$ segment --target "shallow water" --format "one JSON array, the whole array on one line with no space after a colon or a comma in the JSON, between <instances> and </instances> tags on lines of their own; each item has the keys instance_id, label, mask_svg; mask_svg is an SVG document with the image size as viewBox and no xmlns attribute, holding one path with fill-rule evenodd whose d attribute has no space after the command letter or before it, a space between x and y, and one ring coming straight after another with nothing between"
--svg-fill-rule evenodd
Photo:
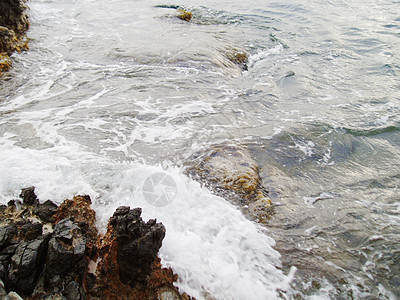
<instances>
[{"instance_id":1,"label":"shallow water","mask_svg":"<svg viewBox=\"0 0 400 300\"><path fill-rule=\"evenodd\" d=\"M161 253L163 264L172 267L180 276L179 288L200 299L209 293L218 299L322 298L333 299L395 299L400 296L400 225L399 185L400 171L400 17L396 1L300 1L282 2L204 1L200 4L193 1L162 2L158 1L47 1L31 0L30 52L14 55L14 69L0 84L0 200L5 202L16 196L22 187L36 185L39 199L59 201L83 193L91 195L101 228L117 205L142 206L145 218L156 217L166 225L167 235ZM261 168L264 185L269 189L276 212L267 225L262 227L244 218L234 206L186 177L181 166L194 152L224 141L246 144ZM169 174L177 187L167 206L157 207L148 202L143 187L147 179L159 172ZM249 59L245 72L227 58L233 51L247 51ZM177 12L172 5L194 12L190 23L176 19ZM293 266L298 269L289 288Z\"/></svg>"}]
</instances>

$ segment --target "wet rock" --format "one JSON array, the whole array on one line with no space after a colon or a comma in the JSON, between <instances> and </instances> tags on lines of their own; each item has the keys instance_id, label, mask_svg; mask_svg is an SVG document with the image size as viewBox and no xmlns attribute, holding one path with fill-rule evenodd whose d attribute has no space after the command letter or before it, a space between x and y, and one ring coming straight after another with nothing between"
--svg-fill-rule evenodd
<instances>
[{"instance_id":1,"label":"wet rock","mask_svg":"<svg viewBox=\"0 0 400 300\"><path fill-rule=\"evenodd\" d=\"M72 218L82 231L82 232L88 240L89 243L93 244L97 239L98 232L95 224L96 220L96 215L94 211L90 206L91 204L91 200L89 196L76 196L71 200L67 199L60 205L53 216L54 223L57 223L62 220L68 218Z\"/></svg>"},{"instance_id":2,"label":"wet rock","mask_svg":"<svg viewBox=\"0 0 400 300\"><path fill-rule=\"evenodd\" d=\"M11 244L16 242L16 238L18 233L18 227L12 224L11 225L5 226L0 228L0 249L3 249Z\"/></svg>"},{"instance_id":3,"label":"wet rock","mask_svg":"<svg viewBox=\"0 0 400 300\"><path fill-rule=\"evenodd\" d=\"M47 222L52 222L53 220L53 216L56 212L57 208L58 208L56 204L49 200L47 200L47 201L41 204L40 204L33 209L33 213L39 217L42 221Z\"/></svg>"},{"instance_id":4,"label":"wet rock","mask_svg":"<svg viewBox=\"0 0 400 300\"><path fill-rule=\"evenodd\" d=\"M240 67L243 71L247 71L248 69L248 56L247 52L243 50L239 50L235 48L231 48L227 51L226 55L229 60Z\"/></svg>"},{"instance_id":5,"label":"wet rock","mask_svg":"<svg viewBox=\"0 0 400 300\"><path fill-rule=\"evenodd\" d=\"M189 22L192 18L192 12L187 11L183 9L178 9L179 12L178 17L179 19Z\"/></svg>"},{"instance_id":6,"label":"wet rock","mask_svg":"<svg viewBox=\"0 0 400 300\"><path fill-rule=\"evenodd\" d=\"M23 298L22 298L15 292L10 292L10 293L6 295L5 300L23 300Z\"/></svg>"},{"instance_id":7,"label":"wet rock","mask_svg":"<svg viewBox=\"0 0 400 300\"><path fill-rule=\"evenodd\" d=\"M44 272L45 287L53 291L60 292L64 290L64 288L71 284L79 287L77 292L81 297L75 299L85 299L85 293L82 286L84 275L87 267L88 261L85 254L86 246L86 237L83 236L79 226L70 219L64 219L55 225L54 231L49 242L45 273ZM67 292L71 290L70 288Z\"/></svg>"},{"instance_id":8,"label":"wet rock","mask_svg":"<svg viewBox=\"0 0 400 300\"><path fill-rule=\"evenodd\" d=\"M20 230L19 235L20 239L27 240L27 241L36 239L37 238L42 235L42 231L43 227L42 224L38 223L33 223L35 224L29 223L24 225L20 228Z\"/></svg>"},{"instance_id":9,"label":"wet rock","mask_svg":"<svg viewBox=\"0 0 400 300\"><path fill-rule=\"evenodd\" d=\"M0 25L8 28L14 31L18 35L23 34L29 27L29 23L28 19L26 1L22 0L4 0L0 2Z\"/></svg>"},{"instance_id":10,"label":"wet rock","mask_svg":"<svg viewBox=\"0 0 400 300\"><path fill-rule=\"evenodd\" d=\"M10 200L9 202L8 200L7 207L8 208L11 210L16 209L16 206L17 200Z\"/></svg>"},{"instance_id":11,"label":"wet rock","mask_svg":"<svg viewBox=\"0 0 400 300\"><path fill-rule=\"evenodd\" d=\"M70 200L65 200L58 208L51 200L41 204L34 193L34 187L22 190L21 196L24 202L10 201L9 205L0 211L0 218L3 224L0 228L0 280L3 280L5 286L2 297L19 297L19 295L33 299L190 299L190 297L181 294L173 284L177 279L171 269L162 268L157 254L165 234L165 227L154 220L142 221L140 208L119 207L109 221L107 233L103 236L99 235L95 226L95 213L90 207L91 201L89 196L77 196ZM9 294L5 296L6 291L14 291L18 294ZM52 229L43 233L44 228L49 226Z\"/></svg>"},{"instance_id":12,"label":"wet rock","mask_svg":"<svg viewBox=\"0 0 400 300\"><path fill-rule=\"evenodd\" d=\"M5 281L8 290L13 290L25 295L30 295L35 288L39 277L43 269L48 240L47 236L40 236L32 240L24 242L20 242L11 258L8 272Z\"/></svg>"},{"instance_id":13,"label":"wet rock","mask_svg":"<svg viewBox=\"0 0 400 300\"><path fill-rule=\"evenodd\" d=\"M63 290L63 295L64 295L66 299L86 299L86 295L85 292L80 284L75 281L71 281L65 288L64 292Z\"/></svg>"},{"instance_id":14,"label":"wet rock","mask_svg":"<svg viewBox=\"0 0 400 300\"><path fill-rule=\"evenodd\" d=\"M7 54L7 55L11 55L15 50L16 37L14 31L2 26L0 26L0 46L1 52L3 52Z\"/></svg>"},{"instance_id":15,"label":"wet rock","mask_svg":"<svg viewBox=\"0 0 400 300\"><path fill-rule=\"evenodd\" d=\"M6 72L10 70L12 65L12 62L10 58L7 54L1 53L0 54L0 78L1 76L1 72Z\"/></svg>"},{"instance_id":16,"label":"wet rock","mask_svg":"<svg viewBox=\"0 0 400 300\"><path fill-rule=\"evenodd\" d=\"M33 186L31 187L30 187L22 189L20 196L23 200L23 203L26 205L36 205L38 204L38 200L36 195L34 191L35 191L35 187Z\"/></svg>"},{"instance_id":17,"label":"wet rock","mask_svg":"<svg viewBox=\"0 0 400 300\"><path fill-rule=\"evenodd\" d=\"M42 272L45 259L45 255L47 248L48 236L42 236L42 225L38 223L27 223L20 226L16 224L7 225L0 228L0 277L5 283L8 290L14 290L26 295L31 294L35 287L40 274Z\"/></svg>"},{"instance_id":18,"label":"wet rock","mask_svg":"<svg viewBox=\"0 0 400 300\"><path fill-rule=\"evenodd\" d=\"M157 299L164 300L178 300L182 299L181 295L174 290L166 287L161 289L160 289L157 294Z\"/></svg>"},{"instance_id":19,"label":"wet rock","mask_svg":"<svg viewBox=\"0 0 400 300\"><path fill-rule=\"evenodd\" d=\"M25 0L2 0L0 3L0 73L9 70L11 66L11 61L9 56L15 51L27 50L28 46L24 32L29 29L29 24L27 12L27 7L25 4Z\"/></svg>"},{"instance_id":20,"label":"wet rock","mask_svg":"<svg viewBox=\"0 0 400 300\"><path fill-rule=\"evenodd\" d=\"M2 280L0 280L0 299L3 299L6 295L7 294L5 288L4 284Z\"/></svg>"},{"instance_id":21,"label":"wet rock","mask_svg":"<svg viewBox=\"0 0 400 300\"><path fill-rule=\"evenodd\" d=\"M262 184L258 166L245 146L237 145L228 145L225 144L212 146L208 151L197 153L190 158L186 164L187 166L186 173L195 179L200 181L210 188L216 193L241 205L245 213L261 221L265 221L272 212L272 203L268 196L268 193Z\"/></svg>"},{"instance_id":22,"label":"wet rock","mask_svg":"<svg viewBox=\"0 0 400 300\"><path fill-rule=\"evenodd\" d=\"M147 276L150 274L152 265L156 258L166 231L163 223L156 223L156 220L149 220L146 224L141 218L141 209L137 208L130 210L129 207L119 207L109 221L112 228L112 234L119 246L118 251L118 256L119 272L121 281L132 286L141 283L145 284L147 281Z\"/></svg>"},{"instance_id":23,"label":"wet rock","mask_svg":"<svg viewBox=\"0 0 400 300\"><path fill-rule=\"evenodd\" d=\"M176 295L180 299L190 299L184 298L173 284L177 280L177 276L173 274L171 269L162 268L157 253L162 244L162 241L165 236L165 228L161 223L157 223L155 219L144 222L141 217L141 208L130 209L130 207L119 207L109 221L107 232L104 237L98 244L99 251L101 259L98 264L96 274L97 274L96 281L92 290L92 296L99 298L109 298L122 299L121 294L127 295L127 298L134 299L164 299L159 297L161 295L167 296L166 292Z\"/></svg>"}]
</instances>

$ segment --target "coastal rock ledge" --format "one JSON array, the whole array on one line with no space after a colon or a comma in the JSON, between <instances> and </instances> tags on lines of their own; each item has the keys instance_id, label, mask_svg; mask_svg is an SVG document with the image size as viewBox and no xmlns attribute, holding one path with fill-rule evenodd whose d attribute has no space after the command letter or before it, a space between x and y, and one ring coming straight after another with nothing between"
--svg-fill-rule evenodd
<instances>
[{"instance_id":1,"label":"coastal rock ledge","mask_svg":"<svg viewBox=\"0 0 400 300\"><path fill-rule=\"evenodd\" d=\"M166 233L165 226L154 219L144 222L141 217L141 209L124 206L117 209L109 221L106 234L99 234L95 225L95 212L90 208L91 200L89 196L77 196L70 200L66 200L59 206L48 200L42 204L36 197L33 186L22 190L21 195L22 200L12 200L0 207L0 299L63 299L159 299L170 300L194 299L185 294L181 294L173 284L178 278L170 269L163 268L157 255Z\"/></svg>"}]
</instances>

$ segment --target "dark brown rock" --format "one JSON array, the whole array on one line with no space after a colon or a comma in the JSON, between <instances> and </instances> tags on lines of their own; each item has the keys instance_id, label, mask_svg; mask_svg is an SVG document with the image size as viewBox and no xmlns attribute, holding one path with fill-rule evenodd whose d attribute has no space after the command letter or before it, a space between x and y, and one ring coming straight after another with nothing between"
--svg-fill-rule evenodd
<instances>
[{"instance_id":1,"label":"dark brown rock","mask_svg":"<svg viewBox=\"0 0 400 300\"><path fill-rule=\"evenodd\" d=\"M31 187L30 187L22 189L20 196L23 200L23 203L26 205L36 205L38 204L38 200L36 195L34 191L35 191L35 187L33 186Z\"/></svg>"},{"instance_id":2,"label":"dark brown rock","mask_svg":"<svg viewBox=\"0 0 400 300\"><path fill-rule=\"evenodd\" d=\"M2 0L0 3L0 25L8 28L14 31L18 35L22 35L29 27L26 2L25 0Z\"/></svg>"}]
</instances>

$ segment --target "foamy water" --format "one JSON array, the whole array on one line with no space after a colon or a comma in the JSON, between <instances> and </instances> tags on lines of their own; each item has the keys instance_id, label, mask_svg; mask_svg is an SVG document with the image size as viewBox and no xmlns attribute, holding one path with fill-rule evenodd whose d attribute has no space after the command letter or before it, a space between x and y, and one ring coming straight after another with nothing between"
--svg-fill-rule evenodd
<instances>
[{"instance_id":1,"label":"foamy water","mask_svg":"<svg viewBox=\"0 0 400 300\"><path fill-rule=\"evenodd\" d=\"M157 1L69 1L31 0L30 52L14 55L14 69L0 84L0 202L5 203L18 195L21 188L34 185L41 201L50 199L58 203L77 194L91 195L99 228L105 228L108 219L118 205L141 206L145 219L156 218L166 226L167 232L160 254L164 266L170 266L179 276L178 288L201 300L208 293L218 299L264 299L283 298L318 299L371 298L394 299L399 296L399 228L400 96L398 87L400 22L395 3L387 2L266 2L213 1L161 3ZM265 227L244 218L237 208L185 176L182 165L197 151L206 151L210 145L227 141L245 144L260 167L261 175L275 205L276 213ZM170 176L176 185L173 200L168 206L157 207L147 202L143 190L146 179L160 172ZM249 54L247 72L228 60L228 52L244 50ZM177 19L172 4L193 11L193 20L189 23Z\"/></svg>"},{"instance_id":2,"label":"foamy water","mask_svg":"<svg viewBox=\"0 0 400 300\"><path fill-rule=\"evenodd\" d=\"M239 210L225 200L212 194L197 183L185 176L179 168L164 168L135 163L117 163L97 158L95 163L91 161L91 156L71 159L55 153L28 149L17 151L2 149L0 158L2 162L0 173L0 191L3 203L10 199L17 197L19 186L35 185L38 197L43 200L51 199L59 203L63 199L76 194L89 194L94 200L93 207L96 211L98 227L104 231L109 218L118 206L142 207L144 219L156 218L166 226L167 234L160 252L163 266L172 268L179 276L178 286L181 292L185 292L199 299L203 299L208 294L218 299L270 299L277 298L277 290L285 291L289 289L289 285L293 272L288 278L280 269L280 254L273 248L274 240L268 237L266 230L246 219ZM143 185L147 177L159 172L164 173L172 177L177 187L177 194L167 206L156 207L148 203L143 195Z\"/></svg>"}]
</instances>

